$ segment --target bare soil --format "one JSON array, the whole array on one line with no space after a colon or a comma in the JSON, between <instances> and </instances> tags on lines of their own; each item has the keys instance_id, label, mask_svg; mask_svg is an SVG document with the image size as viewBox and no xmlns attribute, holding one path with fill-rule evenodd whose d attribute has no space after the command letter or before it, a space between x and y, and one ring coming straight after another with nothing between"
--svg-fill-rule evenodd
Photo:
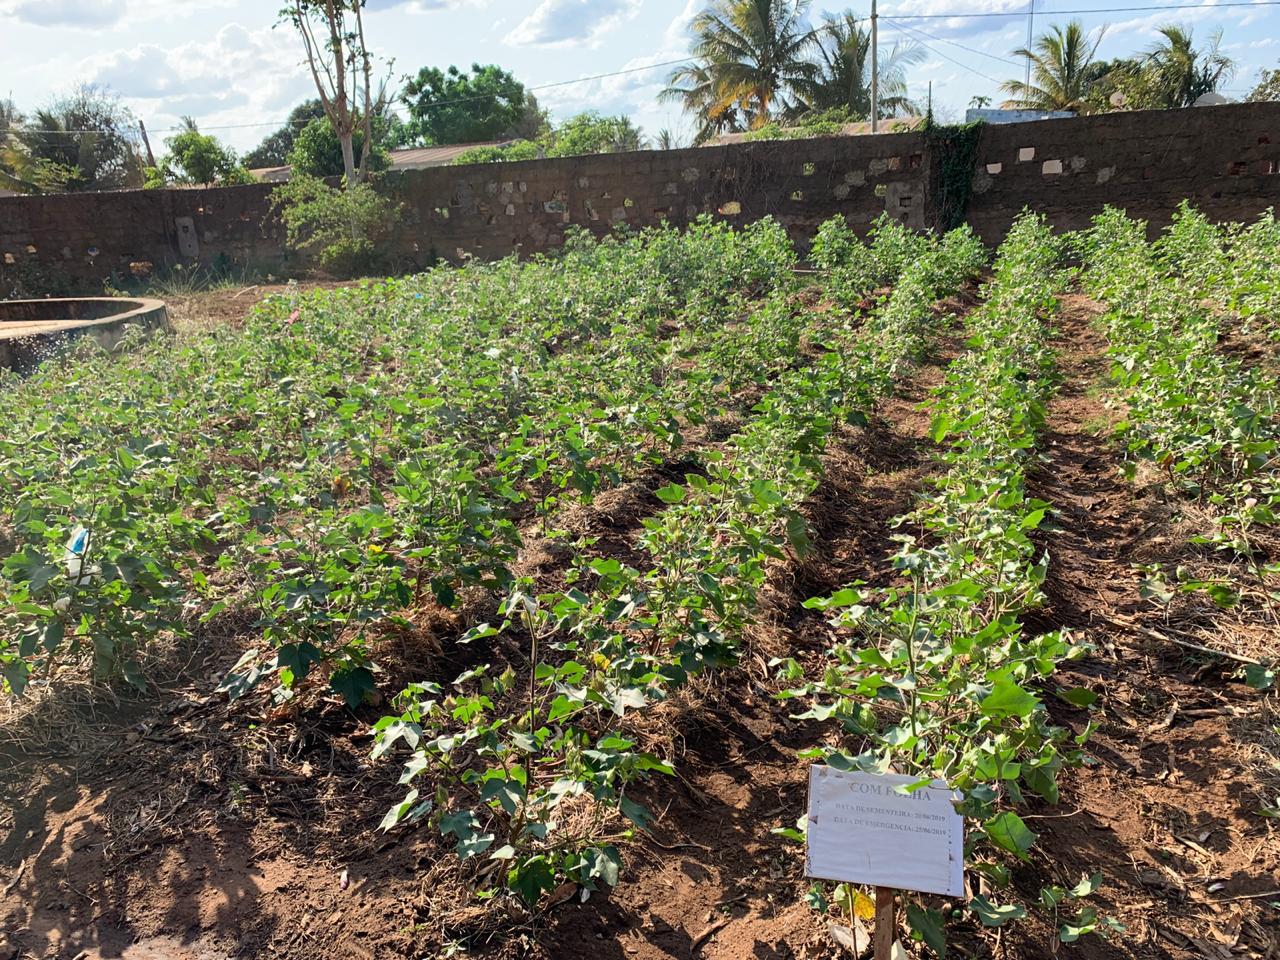
<instances>
[{"instance_id":1,"label":"bare soil","mask_svg":"<svg viewBox=\"0 0 1280 960\"><path fill-rule=\"evenodd\" d=\"M660 717L655 734L674 746L679 777L654 782L642 800L659 815L651 833L626 847L623 880L614 891L566 895L532 921L472 901L429 831L382 835L375 827L397 794L395 765L370 763L368 725L382 714L377 704L356 713L321 699L301 715L264 715L260 702L229 705L214 690L243 643L246 623L216 622L171 657L169 679L153 695L112 702L88 695L45 706L40 736L0 741L0 957L214 960L247 957L390 959L441 956L455 942L486 958L599 958L831 958L839 955L823 920L806 903L801 848L770 833L803 813L807 766L795 753L816 743L815 730L775 698L769 658L783 655L814 663L831 639L823 618L800 603L856 579L886 583L892 518L906 512L936 465L921 404L962 342L943 339L899 397L885 404L867 430L843 429L828 455L825 482L805 506L815 535L811 557L774 565L741 668L709 677ZM1134 564L1178 557L1184 548L1179 505L1156 484L1130 484L1121 476L1099 388L1105 378L1104 344L1089 325L1093 304L1066 297L1059 341L1063 385L1050 410L1044 462L1031 478L1032 492L1055 505L1047 605L1029 618L1035 630L1069 629L1095 648L1060 681L1099 693L1089 765L1066 776L1060 805L1032 807L1026 820L1042 837L1035 860L1014 872L1020 893L1102 870L1098 908L1126 925L1125 935L1059 946L1052 925L1036 919L997 933L956 930L955 951L973 957L1191 958L1280 957L1276 911L1255 894L1280 889L1280 841L1273 822L1257 815L1269 775L1257 751L1276 715L1234 676L1233 665L1156 639L1171 626L1141 596ZM659 507L651 491L667 481L657 470L578 512L572 526L630 552L642 518ZM457 626L445 611L423 609L397 643L396 678L415 668L447 675L476 652L452 645ZM556 582L563 559L552 544L532 544L521 562L543 582ZM220 322L236 322L261 292L212 298L200 309ZM1082 731L1089 714L1048 697L1058 722Z\"/></svg>"}]
</instances>

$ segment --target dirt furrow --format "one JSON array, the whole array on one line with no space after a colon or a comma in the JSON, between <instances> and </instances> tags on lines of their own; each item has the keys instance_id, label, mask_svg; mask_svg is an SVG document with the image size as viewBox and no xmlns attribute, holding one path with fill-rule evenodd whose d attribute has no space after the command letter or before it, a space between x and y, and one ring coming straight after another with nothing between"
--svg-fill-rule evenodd
<instances>
[{"instance_id":1,"label":"dirt furrow","mask_svg":"<svg viewBox=\"0 0 1280 960\"><path fill-rule=\"evenodd\" d=\"M598 908L558 907L537 939L545 958L584 956L642 960L697 957L713 960L802 956L811 943L821 953L830 949L820 917L803 901L807 889L799 847L770 833L773 828L793 825L805 805L807 766L796 751L814 745L814 726L789 718L796 704L773 700L768 658L790 656L813 663L830 642L823 616L801 608L802 601L857 580L883 582L890 574L887 560L893 549L888 521L909 510L925 478L938 467L927 438L929 416L919 409L961 343L945 336L897 397L883 403L867 429L842 428L824 460L824 480L803 507L812 527L814 552L803 561L773 565L762 599L764 615L752 631L743 669L720 672L698 695L697 710L678 717L678 783L658 782L645 800L660 816L649 838L629 848L624 880L611 894L592 894Z\"/></svg>"},{"instance_id":2,"label":"dirt furrow","mask_svg":"<svg viewBox=\"0 0 1280 960\"><path fill-rule=\"evenodd\" d=\"M1098 725L1087 747L1091 763L1066 775L1061 804L1027 820L1041 836L1038 866L1042 881L1072 882L1099 869L1106 879L1096 906L1125 925L1126 933L1107 942L1093 936L1070 948L1072 956L1165 958L1273 956L1280 945L1273 928L1265 930L1263 901L1235 898L1280 887L1280 839L1261 817L1237 713L1257 709L1257 699L1221 662L1189 657L1186 650L1143 634L1144 625L1159 628L1159 615L1141 595L1139 564L1168 560L1181 548L1176 505L1159 485L1130 483L1122 475L1110 427L1115 418L1103 401L1107 364L1104 339L1091 325L1099 307L1079 295L1064 298L1058 346L1063 385L1050 407L1043 445L1048 461L1030 477L1029 491L1054 505L1056 526L1045 535L1050 557L1046 606L1027 619L1034 629L1065 628L1094 646L1094 653L1061 677L1062 686L1087 686L1100 696L1093 715ZM1010 957L1040 955L1054 931L1030 926L1011 929ZM1057 701L1051 707L1058 722L1083 730L1087 714Z\"/></svg>"}]
</instances>

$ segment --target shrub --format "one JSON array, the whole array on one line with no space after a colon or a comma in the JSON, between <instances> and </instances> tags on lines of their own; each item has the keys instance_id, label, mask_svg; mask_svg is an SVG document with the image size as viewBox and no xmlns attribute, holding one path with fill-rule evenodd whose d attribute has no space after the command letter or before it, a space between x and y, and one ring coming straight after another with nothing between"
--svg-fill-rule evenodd
<instances>
[{"instance_id":1,"label":"shrub","mask_svg":"<svg viewBox=\"0 0 1280 960\"><path fill-rule=\"evenodd\" d=\"M537 142L526 140L517 140L508 144L479 146L471 148L458 155L454 162L456 165L481 163L508 162L537 159L542 155L542 149Z\"/></svg>"},{"instance_id":2,"label":"shrub","mask_svg":"<svg viewBox=\"0 0 1280 960\"><path fill-rule=\"evenodd\" d=\"M286 244L291 249L311 253L324 271L337 275L354 275L372 271L380 261L379 243L390 236L401 215L402 205L378 193L369 183L331 187L316 177L295 175L291 181L278 187L272 194L273 211L278 211L286 227Z\"/></svg>"}]
</instances>

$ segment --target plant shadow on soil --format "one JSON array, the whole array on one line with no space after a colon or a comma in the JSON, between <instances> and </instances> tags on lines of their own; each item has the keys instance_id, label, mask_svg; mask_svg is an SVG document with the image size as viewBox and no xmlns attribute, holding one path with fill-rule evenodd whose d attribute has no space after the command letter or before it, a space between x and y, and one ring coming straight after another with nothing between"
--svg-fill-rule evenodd
<instances>
[{"instance_id":1,"label":"plant shadow on soil","mask_svg":"<svg viewBox=\"0 0 1280 960\"><path fill-rule=\"evenodd\" d=\"M825 619L799 604L856 580L891 583L892 518L909 511L916 492L938 466L927 439L928 415L918 408L961 343L949 339L865 429L841 429L822 484L805 505L816 551L804 560L773 565L743 666L702 682L695 701L672 703L660 720L676 745L678 779L657 779L636 795L658 816L651 832L626 847L621 886L563 902L535 921L495 922L481 908L440 910L442 902L467 903L467 892L445 868L444 847L424 831L381 836L376 825L398 794L396 764L370 764L367 725L382 712L374 706L357 716L332 703L251 726L266 704L228 706L215 692L217 666L235 662L244 633L194 639L206 667L148 699L72 713L61 722L88 731L78 748L25 754L10 746L0 750L0 792L13 818L0 820L0 929L31 955L149 960L228 960L232 957L393 958L417 956L463 937L487 957L758 960L831 953L820 919L805 903L800 849L770 832L793 823L804 810L807 766L795 751L815 745L814 729L789 717L791 707L774 699L767 658L790 655L812 665L831 642ZM1041 535L1052 556L1045 606L1027 618L1028 631L1067 627L1095 646L1094 656L1071 667L1063 686L1086 685L1100 694L1099 728L1087 749L1097 764L1064 776L1062 803L1032 807L1026 822L1042 836L1038 859L1014 872L1018 890L1033 899L1041 884L1104 872L1099 908L1130 926L1123 938L1057 947L1053 926L1039 918L1006 930L996 957L1199 958L1231 932L1259 953L1261 913L1250 903L1207 904L1204 881L1211 877L1232 894L1265 890L1280 870L1276 838L1259 830L1250 783L1234 760L1227 716L1185 712L1249 700L1224 672L1136 638L1116 619L1142 616L1134 562L1158 559L1171 508L1155 491L1142 492L1118 477L1114 447L1094 427L1108 416L1092 389L1105 364L1084 301L1066 299L1061 327L1063 382L1044 441L1048 462L1029 478L1030 493L1054 503L1057 525ZM488 651L453 645L451 618L424 609L398 644L386 690L429 671L450 676L483 658L523 664L517 636ZM652 490L683 475L687 464L671 464L577 512L574 529L634 562L640 520L661 507ZM543 590L562 584L564 553L549 541L533 545L522 561ZM992 956L992 940L961 928L956 943L974 956ZM1046 697L1057 722L1080 731L1087 713Z\"/></svg>"}]
</instances>

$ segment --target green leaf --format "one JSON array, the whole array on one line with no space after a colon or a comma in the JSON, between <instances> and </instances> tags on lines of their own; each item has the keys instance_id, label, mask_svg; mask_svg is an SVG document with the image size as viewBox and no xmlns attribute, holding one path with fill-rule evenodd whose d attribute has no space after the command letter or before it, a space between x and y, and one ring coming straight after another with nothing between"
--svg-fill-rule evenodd
<instances>
[{"instance_id":1,"label":"green leaf","mask_svg":"<svg viewBox=\"0 0 1280 960\"><path fill-rule=\"evenodd\" d=\"M514 780L496 778L485 781L481 794L481 800L487 802L496 799L508 815L514 816L524 799L524 788Z\"/></svg>"},{"instance_id":2,"label":"green leaf","mask_svg":"<svg viewBox=\"0 0 1280 960\"><path fill-rule=\"evenodd\" d=\"M1089 689L1081 687L1082 688L1060 689L1055 692L1059 698L1068 703L1081 708L1086 708L1094 704L1098 700L1098 695Z\"/></svg>"},{"instance_id":3,"label":"green leaf","mask_svg":"<svg viewBox=\"0 0 1280 960\"><path fill-rule=\"evenodd\" d=\"M364 700L366 696L375 690L376 686L373 673L366 667L361 666L338 671L334 673L330 680L330 687L341 696L349 707L359 706Z\"/></svg>"},{"instance_id":4,"label":"green leaf","mask_svg":"<svg viewBox=\"0 0 1280 960\"><path fill-rule=\"evenodd\" d=\"M1098 890L1102 886L1103 876L1101 872L1096 872L1081 879L1079 883L1068 891L1070 896L1076 898L1081 898L1089 896Z\"/></svg>"},{"instance_id":5,"label":"green leaf","mask_svg":"<svg viewBox=\"0 0 1280 960\"><path fill-rule=\"evenodd\" d=\"M593 881L599 880L609 887L617 886L621 862L621 858L616 846L611 844L600 848L591 848L582 853L585 863L581 878L585 885L590 889L594 889Z\"/></svg>"},{"instance_id":6,"label":"green leaf","mask_svg":"<svg viewBox=\"0 0 1280 960\"><path fill-rule=\"evenodd\" d=\"M1244 666L1245 683L1255 690L1262 691L1270 690L1275 686L1276 674L1274 668L1261 664Z\"/></svg>"},{"instance_id":7,"label":"green leaf","mask_svg":"<svg viewBox=\"0 0 1280 960\"><path fill-rule=\"evenodd\" d=\"M671 505L678 504L684 500L686 492L684 487L674 484L669 484L655 491L655 495L664 502Z\"/></svg>"},{"instance_id":8,"label":"green leaf","mask_svg":"<svg viewBox=\"0 0 1280 960\"><path fill-rule=\"evenodd\" d=\"M389 809L380 824L380 830L387 831L398 825L416 802L419 795L417 788L408 792L403 801Z\"/></svg>"},{"instance_id":9,"label":"green leaf","mask_svg":"<svg viewBox=\"0 0 1280 960\"><path fill-rule=\"evenodd\" d=\"M641 709L645 707L647 702L643 690L633 687L622 687L609 700L611 708L616 715L620 717L625 714L626 709Z\"/></svg>"},{"instance_id":10,"label":"green leaf","mask_svg":"<svg viewBox=\"0 0 1280 960\"><path fill-rule=\"evenodd\" d=\"M285 644L277 648L277 663L278 667L291 670L294 675L296 681L304 680L312 665L319 662L323 659L323 653L313 644L304 641L299 643Z\"/></svg>"},{"instance_id":11,"label":"green leaf","mask_svg":"<svg viewBox=\"0 0 1280 960\"><path fill-rule=\"evenodd\" d=\"M1032 694L1007 677L1002 677L996 681L991 693L980 702L980 710L985 715L995 717L1029 717L1039 705L1039 700Z\"/></svg>"},{"instance_id":12,"label":"green leaf","mask_svg":"<svg viewBox=\"0 0 1280 960\"><path fill-rule=\"evenodd\" d=\"M553 889L555 885L555 876L553 868L544 856L539 855L531 858L513 868L508 874L508 886L520 895L528 906L534 906L542 893Z\"/></svg>"},{"instance_id":13,"label":"green leaf","mask_svg":"<svg viewBox=\"0 0 1280 960\"><path fill-rule=\"evenodd\" d=\"M806 522L800 514L791 511L787 517L785 526L788 539L800 559L807 557L811 549L811 543Z\"/></svg>"},{"instance_id":14,"label":"green leaf","mask_svg":"<svg viewBox=\"0 0 1280 960\"><path fill-rule=\"evenodd\" d=\"M946 939L944 929L944 918L940 911L924 908L910 901L907 905L907 920L915 938L922 939L939 958L946 958Z\"/></svg>"},{"instance_id":15,"label":"green leaf","mask_svg":"<svg viewBox=\"0 0 1280 960\"><path fill-rule=\"evenodd\" d=\"M1000 927L1011 920L1022 919L1027 915L1024 907L1020 905L1008 905L996 906L980 895L975 895L970 903L970 907L979 917L984 925L990 927Z\"/></svg>"},{"instance_id":16,"label":"green leaf","mask_svg":"<svg viewBox=\"0 0 1280 960\"><path fill-rule=\"evenodd\" d=\"M1091 907L1083 907L1073 919L1066 922L1059 928L1059 939L1064 943L1072 943L1078 941L1081 937L1093 932L1097 926L1097 910Z\"/></svg>"},{"instance_id":17,"label":"green leaf","mask_svg":"<svg viewBox=\"0 0 1280 960\"><path fill-rule=\"evenodd\" d=\"M624 795L620 798L619 805L621 812L641 830L647 830L649 823L652 819L652 815L647 808Z\"/></svg>"},{"instance_id":18,"label":"green leaf","mask_svg":"<svg viewBox=\"0 0 1280 960\"><path fill-rule=\"evenodd\" d=\"M985 833L993 843L1025 860L1028 852L1038 839L1037 835L1027 828L1023 820L1016 814L1007 810L986 822L983 827Z\"/></svg>"}]
</instances>

